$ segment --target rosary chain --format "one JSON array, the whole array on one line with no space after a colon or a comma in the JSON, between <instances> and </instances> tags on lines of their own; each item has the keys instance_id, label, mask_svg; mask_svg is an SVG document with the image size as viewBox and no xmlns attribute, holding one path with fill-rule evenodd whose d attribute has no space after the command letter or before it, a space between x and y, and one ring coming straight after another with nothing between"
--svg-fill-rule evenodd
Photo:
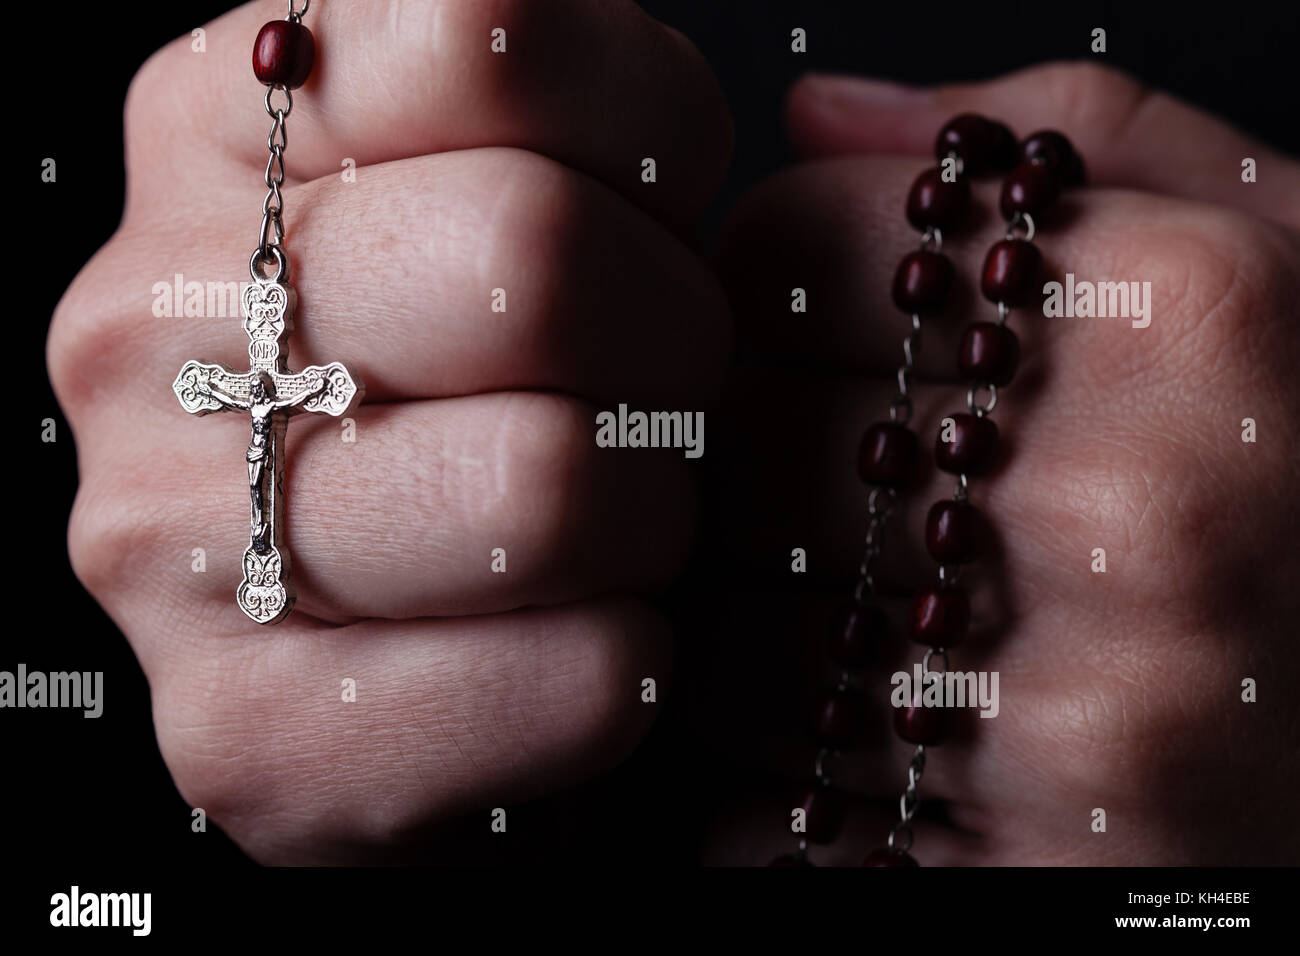
<instances>
[{"instance_id":1,"label":"rosary chain","mask_svg":"<svg viewBox=\"0 0 1300 956\"><path fill-rule=\"evenodd\" d=\"M875 486L868 496L868 509L869 521L865 541L863 557L859 567L858 580L853 591L853 596L856 603L860 604L875 590L874 565L882 551L886 526L897 505L897 492L892 488Z\"/></svg>"},{"instance_id":2,"label":"rosary chain","mask_svg":"<svg viewBox=\"0 0 1300 956\"><path fill-rule=\"evenodd\" d=\"M285 203L282 188L286 175L284 154L287 147L287 119L293 108L293 94L286 85L270 85L265 89L264 108L273 121L267 137L268 157L264 174L264 181L267 191L261 205L262 216L256 248L250 260L250 272L255 281L282 281L288 276L289 260L283 248L284 232L283 216ZM288 10L285 20L294 23L300 23L310 7L310 0L303 0L302 8L296 8L295 0L288 0ZM274 259L277 271L270 277L263 276L261 269ZM276 90L282 91L285 99L283 107L273 104L272 97Z\"/></svg>"},{"instance_id":3,"label":"rosary chain","mask_svg":"<svg viewBox=\"0 0 1300 956\"><path fill-rule=\"evenodd\" d=\"M908 766L908 780L899 801L899 819L888 834L887 845L892 852L908 852L915 841L912 823L919 801L919 784L925 769L925 745L917 745ZM967 408L973 414L982 418L993 412L998 400L997 386L988 381L978 381L971 384L967 393ZM942 675L950 669L947 648L931 647L924 654L922 664L923 681L931 673ZM1018 230L1023 230L1024 241L1032 241L1036 232L1033 218L1027 213L1018 212L1007 222L1005 235L1007 239L1015 238ZM955 586L960 566L940 564L938 571L940 586L945 588ZM965 503L969 498L969 477L964 473L959 473L953 495L955 501ZM998 326L1005 326L1011 310L1005 301L997 301ZM930 666L936 654L942 657L942 670L932 670ZM900 368L900 385L903 372Z\"/></svg>"},{"instance_id":4,"label":"rosary chain","mask_svg":"<svg viewBox=\"0 0 1300 956\"><path fill-rule=\"evenodd\" d=\"M897 493L893 488L883 489L878 485L872 491L867 504L871 520L867 535L867 545L854 598L861 604L866 593L874 590L873 563L881 552L881 539L886 522L897 504ZM903 425L910 423L914 408L910 393L911 381L922 340L922 322L919 313L912 313L910 330L902 343L904 362L897 370L898 392L889 405L889 415L892 422ZM919 798L919 785L925 769L925 746L917 745L908 766L908 784L900 800L900 820L889 832L887 844L891 852L907 852L914 839L911 823ZM920 250L938 252L942 249L942 233L937 227L925 229L920 241ZM888 503L883 508L878 504L883 491ZM959 176L962 170L958 159Z\"/></svg>"},{"instance_id":5,"label":"rosary chain","mask_svg":"<svg viewBox=\"0 0 1300 956\"><path fill-rule=\"evenodd\" d=\"M874 566L882 552L886 528L899 503L899 496L896 488L877 485L870 491L867 504L869 520L858 578L852 593L855 604L862 605L875 590ZM913 405L910 394L911 379L921 346L922 322L919 314L912 313L910 329L902 342L903 362L897 370L898 392L891 402L888 411L890 421L906 426L913 415ZM838 749L822 746L814 760L814 775L819 786L832 787L832 778L826 768L828 759L840 756ZM919 746L910 766L911 807L914 812L917 788L924 768L924 748ZM942 246L942 236L939 229L931 227L925 230L920 241L920 249L938 252ZM849 687L852 675L846 670L842 670L836 688L842 691ZM808 840L804 838L799 841L795 856L800 861L806 861ZM894 846L895 834L890 832L890 847ZM908 828L908 846L912 837Z\"/></svg>"},{"instance_id":6,"label":"rosary chain","mask_svg":"<svg viewBox=\"0 0 1300 956\"><path fill-rule=\"evenodd\" d=\"M905 853L913 846L914 838L911 822L919 802L918 789L925 768L926 750L924 745L917 745L909 762L908 769L908 784L900 800L900 820L891 829L887 838L887 847L894 852Z\"/></svg>"},{"instance_id":7,"label":"rosary chain","mask_svg":"<svg viewBox=\"0 0 1300 956\"><path fill-rule=\"evenodd\" d=\"M274 259L277 264L276 281L282 279L288 270L288 259L282 248L284 233L283 219L284 199L281 187L285 179L285 167L284 154L287 147L287 119L293 108L293 94L286 88L268 86L264 99L265 110L273 121L267 137L268 158L263 179L267 192L261 204L262 216L257 246L250 269L255 280L261 278L259 268ZM272 95L277 88L285 94L284 106L273 105Z\"/></svg>"}]
</instances>

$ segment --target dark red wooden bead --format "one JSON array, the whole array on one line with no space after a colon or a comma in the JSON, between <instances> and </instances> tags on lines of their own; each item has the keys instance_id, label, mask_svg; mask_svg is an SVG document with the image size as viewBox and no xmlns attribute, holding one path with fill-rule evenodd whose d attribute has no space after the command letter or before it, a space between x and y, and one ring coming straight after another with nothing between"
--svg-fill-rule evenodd
<instances>
[{"instance_id":1,"label":"dark red wooden bead","mask_svg":"<svg viewBox=\"0 0 1300 956\"><path fill-rule=\"evenodd\" d=\"M931 746L939 745L947 738L949 725L950 710L942 706L928 707L922 706L918 697L911 706L895 708L895 732L903 740L910 743Z\"/></svg>"},{"instance_id":2,"label":"dark red wooden bead","mask_svg":"<svg viewBox=\"0 0 1300 956\"><path fill-rule=\"evenodd\" d=\"M837 615L831 632L828 651L833 660L845 667L862 668L873 660L888 631L888 621L882 610L874 605L852 605L845 606Z\"/></svg>"},{"instance_id":3,"label":"dark red wooden bead","mask_svg":"<svg viewBox=\"0 0 1300 956\"><path fill-rule=\"evenodd\" d=\"M314 62L315 42L310 30L301 23L285 20L267 22L259 32L255 41L252 60L254 73L261 83L292 90L302 86L307 80Z\"/></svg>"},{"instance_id":4,"label":"dark red wooden bead","mask_svg":"<svg viewBox=\"0 0 1300 956\"><path fill-rule=\"evenodd\" d=\"M1026 137L1019 147L1019 155L1024 161L1042 163L1057 174L1059 182L1065 187L1081 185L1086 179L1084 164L1081 157L1068 139L1062 134L1053 130L1043 130Z\"/></svg>"},{"instance_id":5,"label":"dark red wooden bead","mask_svg":"<svg viewBox=\"0 0 1300 956\"><path fill-rule=\"evenodd\" d=\"M1010 221L1016 213L1026 213L1038 220L1059 198L1061 186L1057 173L1043 163L1023 162L1012 170L1004 181L1000 199L1000 209L1004 218Z\"/></svg>"},{"instance_id":6,"label":"dark red wooden bead","mask_svg":"<svg viewBox=\"0 0 1300 956\"><path fill-rule=\"evenodd\" d=\"M998 450L998 428L990 417L964 413L956 413L948 417L953 421L950 428L946 422L941 423L934 451L936 467L950 473L974 476L986 473L995 464ZM944 440L949 435L952 441Z\"/></svg>"},{"instance_id":7,"label":"dark red wooden bead","mask_svg":"<svg viewBox=\"0 0 1300 956\"><path fill-rule=\"evenodd\" d=\"M797 805L805 811L805 837L810 842L824 844L832 842L839 833L843 820L843 799L837 791L821 784L811 784L800 793Z\"/></svg>"},{"instance_id":8,"label":"dark red wooden bead","mask_svg":"<svg viewBox=\"0 0 1300 956\"><path fill-rule=\"evenodd\" d=\"M980 176L1009 169L1016 161L1017 147L1014 135L1005 125L976 114L962 114L949 121L940 132L936 142L935 155L941 161L951 153L962 159L964 170L969 176Z\"/></svg>"},{"instance_id":9,"label":"dark red wooden bead","mask_svg":"<svg viewBox=\"0 0 1300 956\"><path fill-rule=\"evenodd\" d=\"M814 713L814 727L816 734L826 745L841 749L849 749L861 739L865 718L861 700L849 690L835 690L819 696Z\"/></svg>"},{"instance_id":10,"label":"dark red wooden bead","mask_svg":"<svg viewBox=\"0 0 1300 956\"><path fill-rule=\"evenodd\" d=\"M892 290L894 303L905 313L929 314L941 311L946 303L953 277L953 267L950 260L941 253L926 249L920 249L907 254L901 261L895 273Z\"/></svg>"},{"instance_id":11,"label":"dark red wooden bead","mask_svg":"<svg viewBox=\"0 0 1300 956\"><path fill-rule=\"evenodd\" d=\"M948 648L959 645L967 635L971 616L969 599L965 591L955 587L926 589L917 594L912 603L909 618L909 628L912 639L927 646Z\"/></svg>"},{"instance_id":12,"label":"dark red wooden bead","mask_svg":"<svg viewBox=\"0 0 1300 956\"><path fill-rule=\"evenodd\" d=\"M964 216L970 200L971 191L969 181L965 176L959 176L953 181L944 181L941 168L931 168L921 173L913 183L907 199L906 214L909 222L916 228L923 231L932 226L946 231L958 225Z\"/></svg>"},{"instance_id":13,"label":"dark red wooden bead","mask_svg":"<svg viewBox=\"0 0 1300 956\"><path fill-rule=\"evenodd\" d=\"M873 851L866 856L861 865L865 867L919 867L919 863L909 854L902 851L891 850L887 848L882 848Z\"/></svg>"},{"instance_id":14,"label":"dark red wooden bead","mask_svg":"<svg viewBox=\"0 0 1300 956\"><path fill-rule=\"evenodd\" d=\"M871 425L867 430L860 445L858 465L859 474L863 481L872 484L896 488L907 484L913 472L919 444L916 434L904 425L892 422L882 422Z\"/></svg>"},{"instance_id":15,"label":"dark red wooden bead","mask_svg":"<svg viewBox=\"0 0 1300 956\"><path fill-rule=\"evenodd\" d=\"M952 500L942 500L933 505L927 515L925 538L927 549L933 558L942 564L963 564L971 561L978 555L980 534L979 516L975 508L967 502Z\"/></svg>"},{"instance_id":16,"label":"dark red wooden bead","mask_svg":"<svg viewBox=\"0 0 1300 956\"><path fill-rule=\"evenodd\" d=\"M1020 306L1028 304L1041 294L1040 282L1043 264L1041 251L1032 243L1019 238L999 240L991 247L986 257L982 271L981 290L986 298L994 302L1004 302L1010 306Z\"/></svg>"},{"instance_id":17,"label":"dark red wooden bead","mask_svg":"<svg viewBox=\"0 0 1300 956\"><path fill-rule=\"evenodd\" d=\"M1020 351L1018 338L1014 332L1006 326L990 322L979 322L968 325L963 333L958 352L958 362L962 375L977 382L990 383L999 387L1007 385L1013 378L1018 365Z\"/></svg>"},{"instance_id":18,"label":"dark red wooden bead","mask_svg":"<svg viewBox=\"0 0 1300 956\"><path fill-rule=\"evenodd\" d=\"M814 865L806 856L791 854L786 854L773 859L767 866L774 868L798 868L813 867Z\"/></svg>"}]
</instances>

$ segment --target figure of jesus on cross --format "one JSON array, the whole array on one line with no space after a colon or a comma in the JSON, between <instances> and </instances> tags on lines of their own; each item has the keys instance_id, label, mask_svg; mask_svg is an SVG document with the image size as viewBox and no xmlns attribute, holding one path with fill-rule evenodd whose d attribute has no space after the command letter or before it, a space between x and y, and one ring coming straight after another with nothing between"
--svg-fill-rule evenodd
<instances>
[{"instance_id":1,"label":"figure of jesus on cross","mask_svg":"<svg viewBox=\"0 0 1300 956\"><path fill-rule=\"evenodd\" d=\"M211 396L228 409L250 411L252 434L246 457L248 468L251 502L250 546L260 554L265 554L270 544L264 505L266 497L265 479L268 460L273 457L272 417L276 411L293 408L321 392L325 386L324 379L316 379L311 386L286 399L272 397L274 390L273 382L267 373L260 371L250 385L250 398L245 402L210 383L198 383L198 391Z\"/></svg>"},{"instance_id":2,"label":"figure of jesus on cross","mask_svg":"<svg viewBox=\"0 0 1300 956\"><path fill-rule=\"evenodd\" d=\"M283 544L283 449L288 415L303 411L340 416L353 412L363 395L363 388L341 363L308 367L299 372L289 372L280 339L292 328L293 289L282 282L259 279L248 287L240 299L245 317L243 325L249 337L250 371L241 374L223 365L187 361L172 386L184 410L199 416L222 410L247 412L250 416L251 436L246 455L250 497L250 542L244 554L244 578L237 591L237 602L246 615L258 623L275 624L291 611L295 597L289 579L289 555Z\"/></svg>"}]
</instances>

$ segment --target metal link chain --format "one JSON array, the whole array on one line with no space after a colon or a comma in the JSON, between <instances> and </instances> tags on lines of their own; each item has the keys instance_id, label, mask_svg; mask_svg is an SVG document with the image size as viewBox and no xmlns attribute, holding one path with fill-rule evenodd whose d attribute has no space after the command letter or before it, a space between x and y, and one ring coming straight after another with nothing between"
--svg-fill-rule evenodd
<instances>
[{"instance_id":1,"label":"metal link chain","mask_svg":"<svg viewBox=\"0 0 1300 956\"><path fill-rule=\"evenodd\" d=\"M900 820L891 829L887 838L887 846L891 852L904 853L911 849L914 842L914 835L911 825L912 820L919 802L919 785L925 769L926 750L924 745L917 745L909 762L908 769L908 783L900 800Z\"/></svg>"},{"instance_id":2,"label":"metal link chain","mask_svg":"<svg viewBox=\"0 0 1300 956\"><path fill-rule=\"evenodd\" d=\"M882 551L885 527L897 504L897 492L892 488L874 486L868 496L868 510L869 520L863 556L859 569L858 580L853 591L853 596L856 603L861 604L869 594L874 593L875 585L873 566Z\"/></svg>"},{"instance_id":3,"label":"metal link chain","mask_svg":"<svg viewBox=\"0 0 1300 956\"><path fill-rule=\"evenodd\" d=\"M917 744L908 766L908 781L899 801L900 819L890 831L887 841L888 848L894 852L907 852L913 844L914 838L911 823L919 803L919 785L925 769L926 749L924 745ZM930 674L936 674L941 681L951 667L947 649L939 647L930 647L922 657L922 682ZM937 655L942 658L942 668L931 669L932 660ZM941 580L943 569L941 565Z\"/></svg>"},{"instance_id":4,"label":"metal link chain","mask_svg":"<svg viewBox=\"0 0 1300 956\"><path fill-rule=\"evenodd\" d=\"M268 158L264 174L264 181L267 191L261 205L262 216L257 245L250 259L250 273L255 281L286 281L289 270L289 259L282 246L285 234L283 224L284 200L282 189L285 179L284 153L287 147L287 119L293 109L293 95L286 86L267 86L264 98L265 111L272 118L272 125L267 137ZM310 0L304 0L301 9L295 9L295 0L288 0L288 10L285 20L299 24L310 7ZM272 95L277 89L284 94L285 102L282 107L273 106ZM270 276L263 275L262 268L273 261L276 267L275 273Z\"/></svg>"},{"instance_id":5,"label":"metal link chain","mask_svg":"<svg viewBox=\"0 0 1300 956\"><path fill-rule=\"evenodd\" d=\"M971 385L967 393L967 407L970 412L981 418L992 412L996 405L998 396L996 386L990 383L980 382ZM987 400L982 404L977 401L981 389L987 394Z\"/></svg>"},{"instance_id":6,"label":"metal link chain","mask_svg":"<svg viewBox=\"0 0 1300 956\"><path fill-rule=\"evenodd\" d=\"M839 752L833 748L827 747L823 747L819 749L814 761L814 775L820 784L828 787L832 785L832 777L826 769L826 764L827 758L839 756Z\"/></svg>"},{"instance_id":7,"label":"metal link chain","mask_svg":"<svg viewBox=\"0 0 1300 956\"><path fill-rule=\"evenodd\" d=\"M1024 229L1024 234L1021 238L1025 241L1032 242L1036 233L1036 226L1030 213L1017 211L1007 222L1005 236L1008 240L1016 238L1016 229Z\"/></svg>"},{"instance_id":8,"label":"metal link chain","mask_svg":"<svg viewBox=\"0 0 1300 956\"><path fill-rule=\"evenodd\" d=\"M885 529L898 504L898 494L895 488L876 485L868 495L868 524L863 555L853 593L854 602L860 606L875 590L874 564L882 553ZM913 405L910 395L912 375L921 346L922 322L919 314L912 313L911 328L902 342L904 360L897 370L898 392L889 405L888 414L892 423L908 425L913 413ZM826 769L827 758L839 757L839 750L822 746L814 759L814 775L820 786L832 786L831 776ZM924 748L919 746L910 766L910 788L913 812L916 799L916 787L924 770ZM920 239L920 249L937 252L942 249L942 232L937 228L932 227L925 230ZM800 839L795 856L797 860L806 860L808 841ZM837 689L844 690L849 686L850 674L842 670ZM889 838L891 849L895 842L895 835L892 831ZM907 828L909 847L912 833ZM960 175L961 165L958 159L958 171Z\"/></svg>"},{"instance_id":9,"label":"metal link chain","mask_svg":"<svg viewBox=\"0 0 1300 956\"><path fill-rule=\"evenodd\" d=\"M910 331L903 341L904 362L897 371L898 392L890 404L889 413L892 422L905 425L910 422L913 412L913 405L910 395L911 378L915 370L916 359L921 349L922 322L919 314L913 313L911 317L912 326ZM922 235L919 247L922 251L940 252L942 248L942 233L937 227L928 227Z\"/></svg>"},{"instance_id":10,"label":"metal link chain","mask_svg":"<svg viewBox=\"0 0 1300 956\"><path fill-rule=\"evenodd\" d=\"M289 266L288 259L282 248L284 236L283 216L284 200L281 188L285 178L284 152L287 146L287 119L293 108L293 94L286 88L268 86L264 99L266 112L272 119L272 125L267 137L268 158L264 175L267 192L262 202L262 217L257 246L250 267L254 280L263 280L260 269L274 258L278 267L273 281L282 281L287 275ZM278 88L285 94L285 106L279 107L272 104L272 95Z\"/></svg>"}]
</instances>

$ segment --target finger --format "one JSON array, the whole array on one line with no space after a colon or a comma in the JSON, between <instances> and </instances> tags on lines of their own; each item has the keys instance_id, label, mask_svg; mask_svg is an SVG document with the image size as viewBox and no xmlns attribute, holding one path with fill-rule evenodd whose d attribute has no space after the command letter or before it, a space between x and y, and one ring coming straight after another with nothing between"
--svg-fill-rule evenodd
<instances>
[{"instance_id":1,"label":"finger","mask_svg":"<svg viewBox=\"0 0 1300 956\"><path fill-rule=\"evenodd\" d=\"M459 399L362 407L355 415L355 442L346 442L337 422L317 416L300 416L289 428L285 486L285 525L300 613L335 621L358 617L400 618L497 612L530 604L553 604L614 590L650 590L663 584L679 566L688 545L694 498L681 450L597 448L595 410L573 399L541 393L496 393ZM179 604L215 626L234 628L241 616L232 599L249 530L248 489L242 458L249 428L243 416L224 415L176 424L168 411L140 413L138 440L125 450L119 442L77 436L89 480L79 494L70 528L72 550L85 556L77 570L86 586L109 606L126 598L164 614ZM193 573L195 548L205 553L204 574Z\"/></svg>"},{"instance_id":2,"label":"finger","mask_svg":"<svg viewBox=\"0 0 1300 956\"><path fill-rule=\"evenodd\" d=\"M847 153L900 153L931 157L938 132L949 119L963 112L978 112L1010 124L1021 138L1045 127L1065 132L1082 155L1092 184L1122 186L1229 205L1295 227L1300 225L1300 164L1205 113L1165 93L1147 88L1119 71L1088 64L1058 63L1023 70L989 82L920 89L873 80L823 75L807 76L791 90L787 108L788 127L796 148L808 156L823 156ZM1256 181L1243 182L1243 160L1256 161Z\"/></svg>"},{"instance_id":3,"label":"finger","mask_svg":"<svg viewBox=\"0 0 1300 956\"><path fill-rule=\"evenodd\" d=\"M658 709L642 702L642 682L649 676L666 687L670 657L669 631L661 617L634 600L614 599L484 617L396 622L368 621L342 628L287 622L270 635L241 629L218 638L195 638L192 628L160 632L155 618L140 654L150 678L160 748L182 793L263 863L312 864L410 859L428 851L421 838L431 826L467 813L481 814L486 834L492 806L509 810L534 797L573 785L612 766L640 740ZM355 701L339 703L342 679L354 680Z\"/></svg>"},{"instance_id":4,"label":"finger","mask_svg":"<svg viewBox=\"0 0 1300 956\"><path fill-rule=\"evenodd\" d=\"M545 158L517 150L481 150L422 157L370 168L354 185L320 180L287 194L299 212L290 238L299 306L288 344L291 366L342 360L367 383L367 401L449 396L494 390L541 388L581 394L607 405L628 402L654 408L694 408L711 399L730 350L726 303L709 271L665 230L604 187ZM95 370L85 387L96 394L138 379L142 356L163 379L191 357L246 367L246 339L239 327L237 282L252 239L224 217L166 236L152 228L147 239L170 248L167 266L139 253L138 235L110 245L65 295L52 331L51 362ZM104 321L100 280L106 271L134 293ZM63 397L79 407L83 375L67 376L73 385ZM176 272L200 290L176 292Z\"/></svg>"},{"instance_id":5,"label":"finger","mask_svg":"<svg viewBox=\"0 0 1300 956\"><path fill-rule=\"evenodd\" d=\"M289 174L298 181L339 174L345 158L363 166L430 153L501 145L532 150L589 173L670 223L687 223L704 208L721 178L730 152L731 128L724 100L704 60L690 43L623 0L513 0L503 3L451 0L413 4L386 1L325 4L305 21L317 40L317 62L312 77L295 98L290 127ZM263 88L251 73L250 52L259 28L272 14L264 3L248 3L206 26L206 53L196 56L188 35L159 51L135 78L128 101L128 155L133 162L152 162L162 138L169 170L187 170L170 152L182 147L199 164L192 173L210 183L207 154L233 158L249 169L265 166ZM149 190L133 190L131 198L145 205L169 200ZM645 158L654 158L658 171L653 184L641 180ZM494 30L504 30L504 52L493 52Z\"/></svg>"}]
</instances>

